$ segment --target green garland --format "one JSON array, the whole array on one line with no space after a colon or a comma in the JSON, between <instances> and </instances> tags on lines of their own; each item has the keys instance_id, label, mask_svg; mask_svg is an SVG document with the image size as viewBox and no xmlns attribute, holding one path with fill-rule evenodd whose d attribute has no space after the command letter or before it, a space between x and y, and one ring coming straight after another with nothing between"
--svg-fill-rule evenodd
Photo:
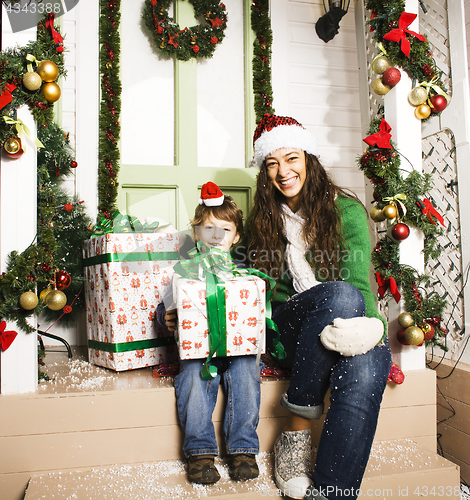
<instances>
[{"instance_id":1,"label":"green garland","mask_svg":"<svg viewBox=\"0 0 470 500\"><path fill-rule=\"evenodd\" d=\"M22 82L24 74L28 71L28 63L34 70L35 61L49 60L55 63L59 71L59 76L65 76L63 50L54 39L50 29L46 27L47 17L44 18L37 27L37 40L22 47L17 47L5 50L0 53L0 94L6 95L11 94L12 101L1 108L0 127L0 146L8 137L19 137L15 126L10 125L5 122L5 117L17 120L16 111L20 106L27 105L38 125L46 125L51 123L53 119L53 104L48 102L44 97L40 88L34 92L25 88ZM8 86L13 84L16 88L9 93ZM32 62L27 59L28 55L34 56ZM54 26L54 31L60 35L58 28Z\"/></svg>"},{"instance_id":2,"label":"green garland","mask_svg":"<svg viewBox=\"0 0 470 500\"><path fill-rule=\"evenodd\" d=\"M120 17L120 0L100 0L100 16L99 39L101 45L100 54L101 99L99 120L100 124L99 133L98 200L98 221L103 217L110 219L117 208L116 204L118 188L117 178L120 165L120 153L119 149L120 127L119 121L121 109L121 104L120 57L120 37L119 33Z\"/></svg>"},{"instance_id":3,"label":"green garland","mask_svg":"<svg viewBox=\"0 0 470 500\"><path fill-rule=\"evenodd\" d=\"M145 24L152 34L158 48L166 55L173 56L182 61L187 61L193 58L211 58L217 45L221 43L224 38L227 21L226 6L217 0L188 0L194 6L195 18L203 18L206 23L182 29L168 14L168 10L173 0L146 0L144 6L142 17Z\"/></svg>"},{"instance_id":4,"label":"green garland","mask_svg":"<svg viewBox=\"0 0 470 500\"><path fill-rule=\"evenodd\" d=\"M437 211L431 214L422 209L424 201L433 202L427 198L432 188L432 175L413 171L402 177L401 165L402 157L395 147L394 143L390 142L391 149L376 144L370 145L362 156L358 158L358 166L374 185L375 208L380 211L387 205L395 205L398 210L397 220L422 230L424 237L424 260L426 265L430 258L436 259L440 252L437 239L443 232ZM416 269L399 263L399 243L387 234L378 241L372 253L372 262L377 276L386 281L393 279L400 289L404 300L405 310L411 314L415 325L429 324L434 328L434 338L426 341L426 345L436 345L447 351L443 338L448 333L441 323L446 301L433 290L430 284L430 275L417 273ZM429 73L428 68L434 68L428 42L412 38L409 59L402 54L398 44L384 40L383 35L396 28L404 7L404 1L377 2L372 0L367 2L367 7L373 10L375 15L369 24L375 29L374 38L377 43L381 44L392 64L402 66L411 78L423 81L430 78L443 89L442 82L436 80L434 71ZM381 132L380 128L383 118L383 107L380 107L378 114L370 123L368 136Z\"/></svg>"},{"instance_id":5,"label":"green garland","mask_svg":"<svg viewBox=\"0 0 470 500\"><path fill-rule=\"evenodd\" d=\"M269 12L269 0L253 0L251 7L251 24L256 36L253 46L253 80L254 106L257 124L261 120L262 116L266 113L274 114L274 108L272 107L273 95L271 80L271 57L272 33Z\"/></svg>"},{"instance_id":6,"label":"green garland","mask_svg":"<svg viewBox=\"0 0 470 500\"><path fill-rule=\"evenodd\" d=\"M368 24L373 32L373 39L381 52L388 58L392 65L401 67L408 75L413 82L413 86L421 85L427 90L429 98L438 93L445 93L446 89L440 78L440 72L431 54L431 47L427 39L423 41L408 33L406 37L410 44L410 51L408 56L402 51L400 42L388 40L383 37L399 27L399 19L404 12L405 4L404 0L366 0L365 7L373 12Z\"/></svg>"}]
</instances>

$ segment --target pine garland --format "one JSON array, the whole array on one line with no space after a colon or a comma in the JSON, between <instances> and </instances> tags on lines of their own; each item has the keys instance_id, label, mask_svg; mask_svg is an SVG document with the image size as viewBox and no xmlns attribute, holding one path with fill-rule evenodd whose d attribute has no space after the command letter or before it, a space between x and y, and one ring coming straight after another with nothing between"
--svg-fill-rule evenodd
<instances>
[{"instance_id":1,"label":"pine garland","mask_svg":"<svg viewBox=\"0 0 470 500\"><path fill-rule=\"evenodd\" d=\"M23 76L28 70L28 64L31 64L34 71L36 61L49 60L56 64L59 71L59 76L65 76L63 49L52 37L51 30L46 27L47 18L46 17L38 24L37 33L37 40L22 47L16 47L5 50L0 53L0 93L11 94L12 100L1 109L0 126L0 145L9 137L19 137L15 127L5 123L5 116L16 120L16 111L20 106L27 105L38 125L46 125L51 123L53 119L53 103L49 103L44 97L40 88L34 92L29 90L22 84ZM7 86L13 84L16 88L9 93ZM28 54L34 57L32 62L27 59ZM54 26L55 31L60 34L59 29Z\"/></svg>"},{"instance_id":2,"label":"pine garland","mask_svg":"<svg viewBox=\"0 0 470 500\"><path fill-rule=\"evenodd\" d=\"M195 17L204 19L205 23L182 29L168 14L168 10L173 0L146 0L144 6L142 17L145 24L150 31L159 49L168 56L175 56L178 60L187 61L193 58L211 58L217 45L225 38L225 31L227 23L227 16L225 5L217 0L188 0L194 6Z\"/></svg>"},{"instance_id":3,"label":"pine garland","mask_svg":"<svg viewBox=\"0 0 470 500\"><path fill-rule=\"evenodd\" d=\"M259 123L263 115L266 113L274 114L274 108L272 107L273 95L271 79L271 59L272 33L269 12L269 0L253 0L251 8L251 24L256 36L253 46L253 80L254 106L256 117L256 123Z\"/></svg>"},{"instance_id":4,"label":"pine garland","mask_svg":"<svg viewBox=\"0 0 470 500\"><path fill-rule=\"evenodd\" d=\"M100 0L100 16L99 39L101 45L100 52L100 67L101 89L99 144L98 191L98 218L111 219L117 208L116 204L118 188L117 178L120 165L120 153L118 145L120 136L120 126L119 122L121 107L121 93L122 89L120 78L120 37L119 33L120 17L120 0Z\"/></svg>"},{"instance_id":5,"label":"pine garland","mask_svg":"<svg viewBox=\"0 0 470 500\"><path fill-rule=\"evenodd\" d=\"M424 233L424 255L425 267L430 258L436 259L440 252L437 239L443 232L437 212L431 213L423 209L425 200L435 209L429 194L432 188L432 176L415 171L402 175L401 161L408 161L401 156L394 143L390 141L391 149L376 144L370 145L364 153L357 159L359 167L374 185L374 197L376 210L382 210L386 205L393 204L398 210L397 220L417 228ZM445 299L432 289L428 274L419 274L416 269L399 263L399 243L388 235L385 224L380 223L379 227L385 228L378 233L386 233L377 243L372 253L372 262L377 276L383 281L393 280L398 286L403 297L405 309L412 316L415 325L431 324L435 330L433 339L426 341L426 345L435 345L447 350L443 339L447 333L441 322L446 303ZM374 33L373 37L381 52L387 56L392 65L402 67L413 81L417 81L425 86L431 95L433 90L431 83L445 92L445 88L437 75L437 71L427 39L423 40L409 35L410 51L408 58L401 49L400 44L382 38L392 30L398 28L398 22L404 11L405 2L401 0L390 0L386 1L368 0L365 6L374 12L369 23ZM378 133L383 119L383 106L371 121L368 136Z\"/></svg>"}]
</instances>

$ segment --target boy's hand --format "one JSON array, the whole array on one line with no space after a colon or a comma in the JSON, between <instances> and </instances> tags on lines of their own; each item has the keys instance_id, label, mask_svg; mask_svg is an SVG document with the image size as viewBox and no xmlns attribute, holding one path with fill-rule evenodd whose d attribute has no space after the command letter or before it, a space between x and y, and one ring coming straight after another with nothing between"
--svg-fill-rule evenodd
<instances>
[{"instance_id":1,"label":"boy's hand","mask_svg":"<svg viewBox=\"0 0 470 500\"><path fill-rule=\"evenodd\" d=\"M174 332L176 330L177 322L177 310L175 309L170 309L172 310L167 310L164 317L165 321L165 324L167 328L170 332Z\"/></svg>"}]
</instances>

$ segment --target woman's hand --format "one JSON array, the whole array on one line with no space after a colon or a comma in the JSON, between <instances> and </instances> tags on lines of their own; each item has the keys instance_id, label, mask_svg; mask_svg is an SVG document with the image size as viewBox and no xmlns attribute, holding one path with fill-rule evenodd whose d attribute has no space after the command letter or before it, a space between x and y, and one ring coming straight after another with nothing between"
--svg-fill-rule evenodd
<instances>
[{"instance_id":1,"label":"woman's hand","mask_svg":"<svg viewBox=\"0 0 470 500\"><path fill-rule=\"evenodd\" d=\"M357 317L348 319L336 318L332 324L324 328L320 335L320 339L325 347L330 350L336 351L345 356L353 356L366 353L377 345L380 341L384 333L384 323L378 318Z\"/></svg>"},{"instance_id":2,"label":"woman's hand","mask_svg":"<svg viewBox=\"0 0 470 500\"><path fill-rule=\"evenodd\" d=\"M177 322L177 310L175 309L170 309L172 310L167 310L164 317L166 327L170 332L174 332L176 330Z\"/></svg>"}]
</instances>

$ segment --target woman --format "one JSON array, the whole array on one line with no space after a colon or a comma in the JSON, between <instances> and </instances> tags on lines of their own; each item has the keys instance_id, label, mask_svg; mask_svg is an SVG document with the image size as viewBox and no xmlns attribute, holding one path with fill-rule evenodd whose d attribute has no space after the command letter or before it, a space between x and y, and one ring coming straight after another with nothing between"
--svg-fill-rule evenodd
<instances>
[{"instance_id":1,"label":"woman","mask_svg":"<svg viewBox=\"0 0 470 500\"><path fill-rule=\"evenodd\" d=\"M284 494L293 498L322 499L357 498L375 433L380 406L391 364L391 357L385 331L385 322L381 319L369 283L370 249L367 215L361 203L334 184L316 157L317 151L314 137L294 119L267 114L261 120L254 134L254 164L260 168L253 208L248 221L247 264L266 272L278 280L273 296L273 318L279 328L282 342L288 354L284 362L292 371L288 391L281 397L281 405L290 410L285 429L275 443L275 475L277 484ZM311 420L322 417L324 395L331 389L330 404L320 439L313 475L310 461L311 450L310 437Z\"/></svg>"}]
</instances>

